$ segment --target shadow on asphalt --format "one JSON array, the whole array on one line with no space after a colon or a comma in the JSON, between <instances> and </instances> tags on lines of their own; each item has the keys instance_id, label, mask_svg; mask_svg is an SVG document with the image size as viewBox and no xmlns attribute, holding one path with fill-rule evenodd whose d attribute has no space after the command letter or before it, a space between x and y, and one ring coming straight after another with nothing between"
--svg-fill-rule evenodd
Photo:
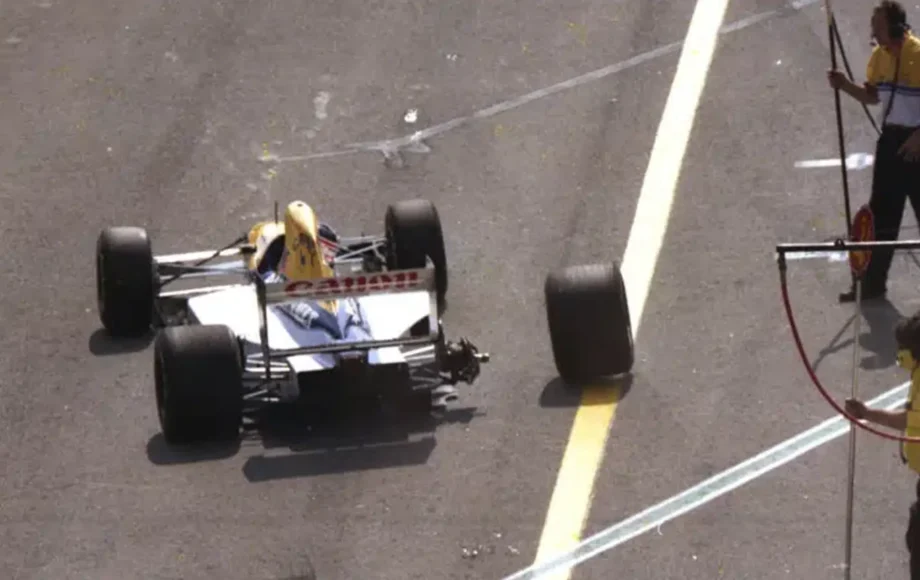
<instances>
[{"instance_id":1,"label":"shadow on asphalt","mask_svg":"<svg viewBox=\"0 0 920 580\"><path fill-rule=\"evenodd\" d=\"M883 299L864 303L860 308L865 324L861 324L861 329L868 325L868 332L862 332L859 337L860 348L872 354L863 357L860 362L860 367L865 370L880 370L896 364L896 345L894 337L894 327L905 317L889 300ZM831 340L828 345L820 351L811 365L816 372L819 365L827 356L853 346L852 331L855 316L851 316ZM849 334L848 338L841 340L845 334Z\"/></svg>"},{"instance_id":2,"label":"shadow on asphalt","mask_svg":"<svg viewBox=\"0 0 920 580\"><path fill-rule=\"evenodd\" d=\"M110 338L103 328L98 328L89 338L88 345L90 352L96 356L107 356L112 355L127 354L141 351L145 349L152 343L154 336L153 332L148 333L142 337L129 339L119 338Z\"/></svg>"},{"instance_id":3,"label":"shadow on asphalt","mask_svg":"<svg viewBox=\"0 0 920 580\"><path fill-rule=\"evenodd\" d=\"M318 580L318 576L311 559L307 555L303 555L290 564L290 568L291 572L285 576L277 576L270 580Z\"/></svg>"},{"instance_id":4,"label":"shadow on asphalt","mask_svg":"<svg viewBox=\"0 0 920 580\"><path fill-rule=\"evenodd\" d=\"M219 460L231 457L244 448L261 447L266 450L285 450L279 453L253 455L245 461L242 470L248 481L256 482L425 464L436 446L435 432L440 426L448 424L467 424L482 414L475 407L449 409L445 412L427 414L411 410L371 409L340 410L313 415L293 407L279 406L266 408L259 417L257 423L243 430L239 440L230 444L201 444L184 448L167 446L160 432L150 439L147 446L148 459L157 466Z\"/></svg>"},{"instance_id":5,"label":"shadow on asphalt","mask_svg":"<svg viewBox=\"0 0 920 580\"><path fill-rule=\"evenodd\" d=\"M264 423L264 427L259 430L263 447L268 450L282 448L290 452L279 455L258 455L248 458L242 470L249 481L258 482L297 477L303 477L425 464L436 446L435 432L440 426L448 424L469 424L474 417L482 415L475 407L450 409L442 413L414 413L409 410L370 411L366 410L344 411L313 418L304 418L285 408L279 407L270 410L277 414Z\"/></svg>"},{"instance_id":6,"label":"shadow on asphalt","mask_svg":"<svg viewBox=\"0 0 920 580\"><path fill-rule=\"evenodd\" d=\"M894 330L898 323L906 317L890 302L886 299L865 305L861 308L870 331L860 335L860 347L874 354L862 358L860 365L862 369L877 370L895 365L897 361L897 344L894 337Z\"/></svg>"},{"instance_id":7,"label":"shadow on asphalt","mask_svg":"<svg viewBox=\"0 0 920 580\"><path fill-rule=\"evenodd\" d=\"M208 443L185 447L171 446L167 444L162 434L159 432L149 439L146 449L148 458L154 465L171 465L184 464L224 459L234 456L241 449L241 440L229 443Z\"/></svg>"},{"instance_id":8,"label":"shadow on asphalt","mask_svg":"<svg viewBox=\"0 0 920 580\"><path fill-rule=\"evenodd\" d=\"M583 395L591 390L598 391L598 395L610 393L615 389L619 390L618 400L622 401L628 394L634 381L634 375L631 373L623 376L603 379L593 382L588 386L580 386L567 384L558 376L549 381L542 391L539 401L541 408L558 408L562 407L573 408L581 405ZM608 397L601 397L603 401Z\"/></svg>"}]
</instances>

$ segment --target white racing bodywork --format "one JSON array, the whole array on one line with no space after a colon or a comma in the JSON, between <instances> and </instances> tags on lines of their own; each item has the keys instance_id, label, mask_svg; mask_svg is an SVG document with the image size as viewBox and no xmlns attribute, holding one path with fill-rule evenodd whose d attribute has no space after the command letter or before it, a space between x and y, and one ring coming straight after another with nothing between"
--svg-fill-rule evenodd
<instances>
[{"instance_id":1,"label":"white racing bodywork","mask_svg":"<svg viewBox=\"0 0 920 580\"><path fill-rule=\"evenodd\" d=\"M201 325L224 324L253 347L260 345L260 315L255 285L243 285L193 297L188 300L188 308ZM398 339L420 320L428 318L431 306L429 293L424 291L363 296L353 299L359 303L373 339L378 340ZM269 348L275 350L302 348L340 342L324 330L304 328L282 311L279 304L269 304L266 310L266 320ZM336 355L328 353L289 356L287 360L295 373L314 371L336 367ZM368 353L368 364L389 364L406 361L399 346L370 349Z\"/></svg>"}]
</instances>

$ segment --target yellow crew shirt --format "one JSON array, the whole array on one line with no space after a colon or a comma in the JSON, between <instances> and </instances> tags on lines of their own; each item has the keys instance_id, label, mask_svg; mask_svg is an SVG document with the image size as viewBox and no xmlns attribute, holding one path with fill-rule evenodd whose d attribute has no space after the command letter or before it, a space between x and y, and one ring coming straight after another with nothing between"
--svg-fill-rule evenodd
<instances>
[{"instance_id":1,"label":"yellow crew shirt","mask_svg":"<svg viewBox=\"0 0 920 580\"><path fill-rule=\"evenodd\" d=\"M881 46L876 46L868 60L866 74L867 82L878 89L880 110L879 121L887 124L911 127L920 127L920 39L909 32L905 34L901 48L891 51ZM894 100L889 114L886 120L884 115L893 97Z\"/></svg>"},{"instance_id":2,"label":"yellow crew shirt","mask_svg":"<svg viewBox=\"0 0 920 580\"><path fill-rule=\"evenodd\" d=\"M907 423L904 435L908 437L920 437L920 409L917 408L920 401L917 396L920 392L920 368L912 373L911 385L909 391L907 407ZM903 442L902 445L902 453L909 467L915 472L920 473L920 444Z\"/></svg>"}]
</instances>

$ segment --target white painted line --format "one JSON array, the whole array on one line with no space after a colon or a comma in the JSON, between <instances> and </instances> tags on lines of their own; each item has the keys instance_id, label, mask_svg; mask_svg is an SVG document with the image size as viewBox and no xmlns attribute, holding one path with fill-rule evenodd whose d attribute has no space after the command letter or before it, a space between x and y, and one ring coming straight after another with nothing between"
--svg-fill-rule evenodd
<instances>
[{"instance_id":1,"label":"white painted line","mask_svg":"<svg viewBox=\"0 0 920 580\"><path fill-rule=\"evenodd\" d=\"M849 155L846 159L846 165L848 170L860 171L874 165L874 155L867 153L856 153ZM819 168L840 167L840 158L830 158L826 159L803 160L795 162L795 167L800 168Z\"/></svg>"},{"instance_id":2,"label":"white painted line","mask_svg":"<svg viewBox=\"0 0 920 580\"><path fill-rule=\"evenodd\" d=\"M698 107L712 61L720 28L729 0L698 0L688 30L681 55L655 139L641 189L633 222L622 261L622 271L632 318L636 326L641 319L660 251L666 232L678 180Z\"/></svg>"},{"instance_id":3,"label":"white painted line","mask_svg":"<svg viewBox=\"0 0 920 580\"><path fill-rule=\"evenodd\" d=\"M806 431L787 440L664 501L624 520L580 542L577 547L542 564L536 564L504 578L503 580L527 580L543 578L552 573L570 569L583 562L611 549L742 486L746 483L793 460L808 452L845 434L852 428L844 417L835 416ZM870 406L894 410L904 404L911 382L906 382L869 401Z\"/></svg>"},{"instance_id":4,"label":"white painted line","mask_svg":"<svg viewBox=\"0 0 920 580\"><path fill-rule=\"evenodd\" d=\"M259 157L262 162L281 163L299 162L364 152L377 152L387 155L409 148L419 152L426 152L420 141L426 140L468 124L473 121L488 118L560 92L598 81L677 51L682 48L685 42L673 42L622 61L529 93L507 101L501 102L463 117L458 117L399 138L366 142L350 143L340 150L299 155L281 156L269 153ZM819 1L817 0L796 0L786 4L784 8L762 12L739 20L724 26L717 32L721 35L739 31L781 15L797 12Z\"/></svg>"}]
</instances>

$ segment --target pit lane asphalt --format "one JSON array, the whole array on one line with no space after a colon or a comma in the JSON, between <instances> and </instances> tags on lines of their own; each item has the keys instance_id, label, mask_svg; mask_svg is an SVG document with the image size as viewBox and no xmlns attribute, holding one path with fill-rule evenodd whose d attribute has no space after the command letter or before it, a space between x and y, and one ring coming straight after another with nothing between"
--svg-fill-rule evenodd
<instances>
[{"instance_id":1,"label":"pit lane asphalt","mask_svg":"<svg viewBox=\"0 0 920 580\"><path fill-rule=\"evenodd\" d=\"M4 323L2 435L2 568L7 578L294 578L313 566L321 579L498 577L532 559L573 409L541 407L541 394L554 375L543 319L542 281L549 268L597 253L608 258L621 254L635 195L669 80L655 63L432 138L428 155L407 154L405 168L386 167L378 152L273 166L258 161L266 148L280 156L334 150L348 143L399 136L622 60L683 35L690 9L665 4L658 15L641 2L615 4L566 0L518 9L486 2L468 5L417 2L385 7L359 2L313 3L295 12L285 3L100 2L71 7L51 1L4 8L2 119L8 143L2 150L3 227L9 264L0 303ZM168 453L157 434L149 345L118 353L99 334L93 294L93 250L98 230L109 223L147 226L160 254L211 247L236 236L256 219L270 215L272 200L305 199L342 232L380 231L385 204L418 195L436 201L445 224L452 277L447 327L452 337L467 336L496 355L480 381L436 432L366 450L264 448L260 439L246 441L235 455L188 458ZM416 125L400 122L409 107L420 109ZM464 558L464 549L481 546L475 559Z\"/></svg>"},{"instance_id":2,"label":"pit lane asphalt","mask_svg":"<svg viewBox=\"0 0 920 580\"><path fill-rule=\"evenodd\" d=\"M11 262L0 301L3 317L2 498L2 569L10 578L293 578L315 566L319 578L497 578L531 562L573 412L556 386L543 319L540 285L549 267L620 256L678 53L441 135L429 142L430 154L406 154L404 168L385 167L377 152L274 165L257 161L265 148L281 156L339 150L346 144L401 136L681 39L693 7L684 3L578 3L566 1L520 9L482 3L465 7L419 3L375 9L357 3L311 6L293 15L288 4L93 3L73 10L48 1L4 10L3 81L7 146L2 150L3 229ZM418 195L435 200L445 223L452 274L447 330L468 337L496 356L454 414L434 432L388 448L310 453L248 440L235 455L182 462L160 444L152 394L150 349L114 353L97 332L92 276L93 243L100 227L118 222L146 225L162 253L215 246L270 212L270 200L307 199L339 230L379 231L386 203ZM777 240L833 236L839 227L821 195L839 199L837 172L792 170L795 159L836 156L832 102L822 82L827 59L821 13L815 9L721 41L702 107L640 339L636 382L619 409L587 534L633 513L826 417L829 411L809 389L787 339L769 250ZM777 553L716 543L758 534L762 546L795 547L790 563L837 561L842 538L845 441L672 525L582 567L577 574L663 578L678 567L725 558L738 576L753 575ZM910 488L889 447L861 442L863 496L886 509L878 516L857 510L857 555L900 571L900 521ZM828 267L793 277L795 303L811 352L827 343L849 316L848 309L827 308L845 275ZM862 10L846 6L855 39L846 47L857 74L864 68ZM847 349L827 357L819 368L829 384L847 385ZM901 381L888 359L862 390L875 392ZM731 3L726 22L780 5ZM872 145L861 111L849 107L849 127L862 127L863 151ZM684 340L709 325L708 338L732 335L745 343ZM775 532L766 518L743 530L765 508L784 517ZM737 296L718 298L711 285L729 281ZM795 46L796 65L772 66ZM399 121L414 106L421 116L413 126ZM776 76L770 90L749 71ZM682 240L706 242L703 253L681 245ZM698 229L712 220L715 207L718 233ZM895 289L899 308L913 287ZM478 557L466 560L462 549L480 546Z\"/></svg>"},{"instance_id":3,"label":"pit lane asphalt","mask_svg":"<svg viewBox=\"0 0 920 580\"><path fill-rule=\"evenodd\" d=\"M773 248L777 242L832 240L841 235L844 222L839 168L796 169L796 161L838 157L833 95L823 75L829 64L825 16L820 3L720 39L689 147L665 245L639 339L637 375L630 392L619 406L585 537L614 524L819 423L834 413L811 385L794 346L783 310ZM840 578L844 556L848 437L841 437L774 471L576 568L573 579L628 578ZM853 578L907 577L904 535L908 507L913 499L914 478L898 459L896 445L862 432L858 436L853 542ZM840 400L850 394L853 306L836 304L836 296L847 284L846 264L815 260L789 262L791 301L807 351L824 385ZM865 308L860 333L860 394L869 399L908 379L895 365L892 332L895 321L920 307L916 294L918 275L914 260L904 253L894 260L888 303ZM855 2L834 3L847 55L858 81L865 75L869 7ZM845 97L843 107L848 153L874 152L874 132L860 107ZM853 213L868 197L872 168L848 173ZM725 24L777 7L772 3L732 1ZM916 222L907 209L901 238L917 236Z\"/></svg>"}]
</instances>

